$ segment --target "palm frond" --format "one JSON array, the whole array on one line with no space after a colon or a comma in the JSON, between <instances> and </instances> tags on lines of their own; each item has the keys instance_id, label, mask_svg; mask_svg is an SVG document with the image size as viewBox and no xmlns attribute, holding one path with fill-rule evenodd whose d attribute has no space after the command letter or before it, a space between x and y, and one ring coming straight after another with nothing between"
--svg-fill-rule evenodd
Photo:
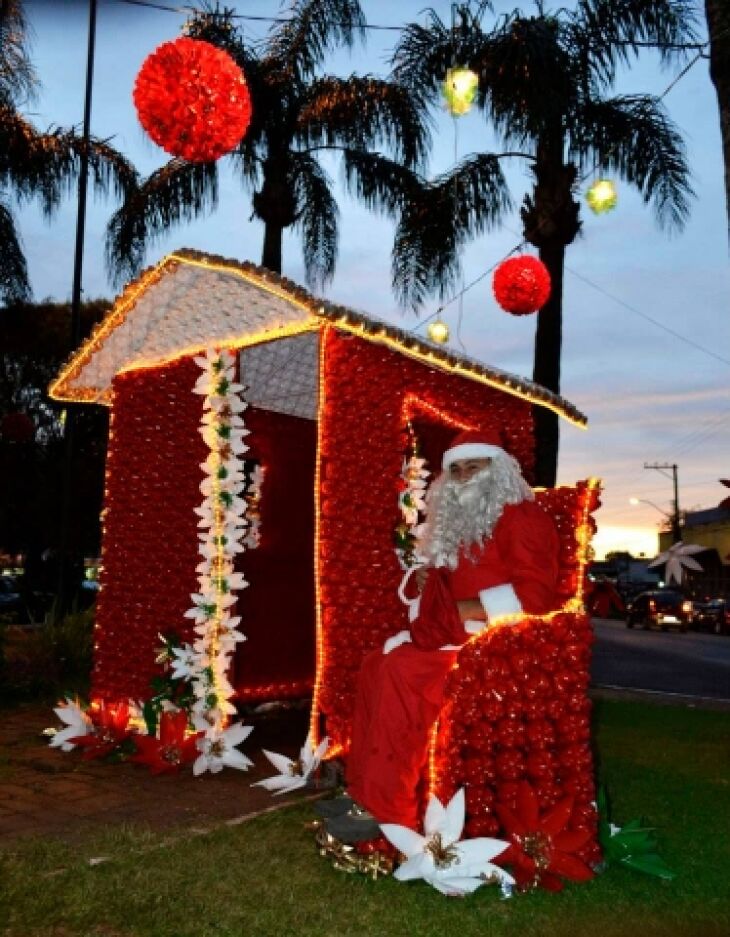
<instances>
[{"instance_id":1,"label":"palm frond","mask_svg":"<svg viewBox=\"0 0 730 937\"><path fill-rule=\"evenodd\" d=\"M471 3L459 3L453 7L453 24L447 25L432 8L426 10L427 18L426 25L411 23L405 27L391 58L393 77L432 104L439 100L444 79L449 68L456 65L478 69L478 63L483 56L483 49L486 35L481 23L484 10L493 8L490 2Z\"/></svg>"},{"instance_id":2,"label":"palm frond","mask_svg":"<svg viewBox=\"0 0 730 937\"><path fill-rule=\"evenodd\" d=\"M76 167L78 167L83 151L87 152L90 181L98 193L106 194L111 190L118 199L124 198L136 185L136 171L130 161L107 141L92 137L86 145L82 137L74 130L59 135L58 141L61 146L66 146L77 159Z\"/></svg>"},{"instance_id":3,"label":"palm frond","mask_svg":"<svg viewBox=\"0 0 730 937\"><path fill-rule=\"evenodd\" d=\"M656 43L662 62L667 63L684 54L677 46L698 41L696 5L690 0L624 0L620 3L610 0L579 0L570 18L572 25L571 43L576 54L587 57L594 71L607 86L614 81L617 65L627 63L639 53L641 44Z\"/></svg>"},{"instance_id":4,"label":"palm frond","mask_svg":"<svg viewBox=\"0 0 730 937\"><path fill-rule=\"evenodd\" d=\"M117 196L122 196L134 182L134 170L128 160L106 142L92 138L87 145L76 131L59 129L44 133L40 132L13 108L0 107L0 183L12 189L21 201L39 197L45 215L51 215L64 195L71 191L79 175L82 152L87 149L91 180L97 191L105 195L111 187Z\"/></svg>"},{"instance_id":5,"label":"palm frond","mask_svg":"<svg viewBox=\"0 0 730 937\"><path fill-rule=\"evenodd\" d=\"M344 148L342 152L345 181L348 191L373 211L382 212L390 217L397 218L410 200L415 199L420 189L427 183L413 171L379 153L367 152L357 149Z\"/></svg>"},{"instance_id":6,"label":"palm frond","mask_svg":"<svg viewBox=\"0 0 730 937\"><path fill-rule=\"evenodd\" d=\"M174 158L129 192L125 201L108 223L106 241L106 262L110 274L115 284L137 274L142 268L147 247L156 239L167 233L174 225L197 218L216 207L218 191L217 165L213 163L189 163Z\"/></svg>"},{"instance_id":7,"label":"palm frond","mask_svg":"<svg viewBox=\"0 0 730 937\"><path fill-rule=\"evenodd\" d=\"M359 0L294 0L288 11L289 18L284 24L276 26L266 45L266 54L278 60L283 71L297 80L312 77L323 61L326 53L340 46L351 47L356 38L365 39L365 19Z\"/></svg>"},{"instance_id":8,"label":"palm frond","mask_svg":"<svg viewBox=\"0 0 730 937\"><path fill-rule=\"evenodd\" d=\"M368 76L353 75L348 78L327 76L314 81L309 87L298 115L297 124L302 139L307 145L328 147L341 146L364 149L377 149L383 144L401 161L410 167L423 163L430 144L430 136L423 109L419 104L417 97L405 86Z\"/></svg>"},{"instance_id":9,"label":"palm frond","mask_svg":"<svg viewBox=\"0 0 730 937\"><path fill-rule=\"evenodd\" d=\"M227 52L245 72L248 82L251 70L255 70L258 59L254 50L246 45L244 35L235 22L236 13L234 9L225 7L221 8L218 3L204 2L199 10L193 10L184 27L184 34L190 38L205 41Z\"/></svg>"},{"instance_id":10,"label":"palm frond","mask_svg":"<svg viewBox=\"0 0 730 937\"><path fill-rule=\"evenodd\" d=\"M21 0L1 0L0 5L0 102L7 106L18 106L34 99L38 88L38 80L29 56L29 30Z\"/></svg>"},{"instance_id":11,"label":"palm frond","mask_svg":"<svg viewBox=\"0 0 730 937\"><path fill-rule=\"evenodd\" d=\"M439 93L447 70L458 60L459 64L470 64L470 59L465 59L465 50L457 44L456 34L445 24L433 9L428 9L427 14L427 24L410 23L404 29L392 55L391 66L395 80L411 89L420 89L432 102Z\"/></svg>"},{"instance_id":12,"label":"palm frond","mask_svg":"<svg viewBox=\"0 0 730 937\"><path fill-rule=\"evenodd\" d=\"M490 117L499 135L507 144L521 146L561 127L565 115L573 107L576 94L575 64L570 54L563 46L563 25L557 17L526 17L513 15L504 19L488 34L484 35L471 65L479 74L480 82L477 102L480 109Z\"/></svg>"},{"instance_id":13,"label":"palm frond","mask_svg":"<svg viewBox=\"0 0 730 937\"><path fill-rule=\"evenodd\" d=\"M627 95L585 104L582 110L580 132L575 129L569 143L569 155L583 167L597 166L603 170L616 173L639 190L645 203L650 204L660 225L670 230L680 230L688 218L691 200L695 194L690 181L690 170L682 137L658 98L650 95Z\"/></svg>"},{"instance_id":14,"label":"palm frond","mask_svg":"<svg viewBox=\"0 0 730 937\"><path fill-rule=\"evenodd\" d=\"M297 219L294 226L301 230L303 254L307 284L313 287L322 286L332 279L335 270L338 248L338 227L339 209L332 193L330 178L311 154L299 153L292 157L292 178L297 207Z\"/></svg>"},{"instance_id":15,"label":"palm frond","mask_svg":"<svg viewBox=\"0 0 730 937\"><path fill-rule=\"evenodd\" d=\"M497 157L492 154L476 154L466 158L452 171L417 189L404 207L396 230L391 267L393 288L401 304L417 309L430 294L437 293L441 299L455 287L461 272L459 252L466 241L495 226L512 205L506 183Z\"/></svg>"},{"instance_id":16,"label":"palm frond","mask_svg":"<svg viewBox=\"0 0 730 937\"><path fill-rule=\"evenodd\" d=\"M27 273L27 267L12 213L7 205L0 199L0 296L5 304L29 300L31 291Z\"/></svg>"}]
</instances>

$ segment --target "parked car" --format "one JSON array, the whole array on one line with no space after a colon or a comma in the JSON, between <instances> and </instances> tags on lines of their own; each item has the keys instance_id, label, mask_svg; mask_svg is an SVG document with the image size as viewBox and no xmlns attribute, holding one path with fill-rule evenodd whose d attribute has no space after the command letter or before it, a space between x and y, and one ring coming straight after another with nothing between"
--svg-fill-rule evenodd
<instances>
[{"instance_id":1,"label":"parked car","mask_svg":"<svg viewBox=\"0 0 730 937\"><path fill-rule=\"evenodd\" d=\"M717 634L730 634L730 603L724 599L717 598L703 602L695 602L692 619L692 627L697 630L707 630Z\"/></svg>"},{"instance_id":2,"label":"parked car","mask_svg":"<svg viewBox=\"0 0 730 937\"><path fill-rule=\"evenodd\" d=\"M17 581L13 576L3 574L0 578L0 616L4 621L14 623L25 623L28 619L28 613L26 605L20 594Z\"/></svg>"},{"instance_id":3,"label":"parked car","mask_svg":"<svg viewBox=\"0 0 730 937\"><path fill-rule=\"evenodd\" d=\"M673 628L686 633L692 618L692 602L684 597L680 592L669 590L651 590L638 595L631 603L627 610L626 625L629 629L638 626L648 629L655 627L665 630Z\"/></svg>"}]
</instances>

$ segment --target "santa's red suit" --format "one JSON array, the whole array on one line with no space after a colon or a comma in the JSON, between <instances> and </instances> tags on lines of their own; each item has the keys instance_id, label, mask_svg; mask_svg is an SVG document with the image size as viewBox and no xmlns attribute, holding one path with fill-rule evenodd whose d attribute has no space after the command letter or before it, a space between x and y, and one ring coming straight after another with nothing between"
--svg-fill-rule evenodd
<instances>
[{"instance_id":1,"label":"santa's red suit","mask_svg":"<svg viewBox=\"0 0 730 937\"><path fill-rule=\"evenodd\" d=\"M482 630L485 622L462 622L455 601L478 598L486 613L488 627L497 626L500 618L524 614L542 614L557 606L556 590L558 541L554 522L532 499L505 506L489 538L483 543L481 551L460 554L456 569L431 569L420 599L421 609L408 632L401 633L406 640L390 650L377 648L364 659L358 685L350 753L347 764L347 786L351 797L380 823L395 823L418 829L417 788L427 756L430 731L442 707L446 676L454 664L459 648L472 633Z\"/></svg>"}]
</instances>

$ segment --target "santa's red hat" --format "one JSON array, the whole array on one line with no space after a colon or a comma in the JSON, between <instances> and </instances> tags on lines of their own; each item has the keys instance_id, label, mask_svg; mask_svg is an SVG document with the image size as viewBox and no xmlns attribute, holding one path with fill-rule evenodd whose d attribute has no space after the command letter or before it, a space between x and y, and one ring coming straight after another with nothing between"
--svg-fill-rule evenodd
<instances>
[{"instance_id":1,"label":"santa's red hat","mask_svg":"<svg viewBox=\"0 0 730 937\"><path fill-rule=\"evenodd\" d=\"M442 467L444 471L448 470L453 462L468 459L476 459L491 458L504 452L499 435L496 431L483 430L485 431L464 431L456 436L449 447L443 454Z\"/></svg>"}]
</instances>

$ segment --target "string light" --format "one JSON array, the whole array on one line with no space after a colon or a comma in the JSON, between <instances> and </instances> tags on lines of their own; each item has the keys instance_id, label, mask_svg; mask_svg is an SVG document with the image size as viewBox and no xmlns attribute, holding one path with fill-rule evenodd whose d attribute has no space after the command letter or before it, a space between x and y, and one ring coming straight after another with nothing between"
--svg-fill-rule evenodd
<instances>
[{"instance_id":1,"label":"string light","mask_svg":"<svg viewBox=\"0 0 730 937\"><path fill-rule=\"evenodd\" d=\"M438 423L464 431L474 431L479 428L473 424L463 421L444 410L417 396L409 393L404 398L402 409L402 422L409 426L418 412L426 414Z\"/></svg>"},{"instance_id":2,"label":"string light","mask_svg":"<svg viewBox=\"0 0 730 937\"><path fill-rule=\"evenodd\" d=\"M326 327L321 330L320 336L318 362L318 385L317 430L314 483L315 518L314 557L315 599L315 627L316 665L310 717L310 728L309 732L313 748L317 747L321 741L319 725L320 699L324 669L326 660L322 614L321 573L320 553L321 549L321 479L323 436L325 420L326 394L326 349L331 327ZM328 757L334 757L332 752L328 750Z\"/></svg>"}]
</instances>

